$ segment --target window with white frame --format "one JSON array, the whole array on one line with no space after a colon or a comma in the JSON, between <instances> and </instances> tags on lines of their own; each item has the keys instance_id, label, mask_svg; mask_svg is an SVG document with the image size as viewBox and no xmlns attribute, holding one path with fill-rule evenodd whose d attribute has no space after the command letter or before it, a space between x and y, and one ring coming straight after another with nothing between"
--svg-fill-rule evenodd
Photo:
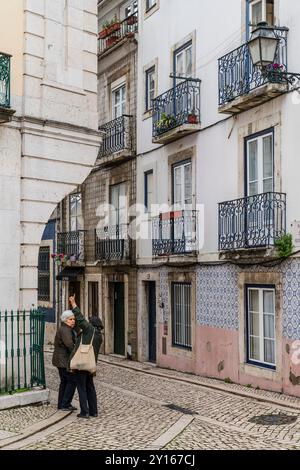
<instances>
[{"instance_id":1,"label":"window with white frame","mask_svg":"<svg viewBox=\"0 0 300 470\"><path fill-rule=\"evenodd\" d=\"M247 173L247 179L246 184L247 196L252 196L258 194L274 191L274 166L273 143L273 131L269 131L258 136L251 137L251 136L246 139L246 149L247 153L246 157Z\"/></svg>"},{"instance_id":2,"label":"window with white frame","mask_svg":"<svg viewBox=\"0 0 300 470\"><path fill-rule=\"evenodd\" d=\"M247 300L247 362L272 368L275 368L276 364L276 360L275 356L276 352L275 327L275 290L274 286L261 287L255 286L246 286Z\"/></svg>"},{"instance_id":3,"label":"window with white frame","mask_svg":"<svg viewBox=\"0 0 300 470\"><path fill-rule=\"evenodd\" d=\"M156 5L157 1L155 0L146 0L146 12L148 11Z\"/></svg>"},{"instance_id":4,"label":"window with white frame","mask_svg":"<svg viewBox=\"0 0 300 470\"><path fill-rule=\"evenodd\" d=\"M109 218L110 226L117 226L121 228L120 226L124 227L127 221L127 216L126 209L127 211L126 198L126 183L116 184L117 185L110 186L110 216Z\"/></svg>"},{"instance_id":5,"label":"window with white frame","mask_svg":"<svg viewBox=\"0 0 300 470\"><path fill-rule=\"evenodd\" d=\"M122 116L122 115L126 114L126 86L123 82L123 84L112 90L112 119L115 119Z\"/></svg>"},{"instance_id":6,"label":"window with white frame","mask_svg":"<svg viewBox=\"0 0 300 470\"><path fill-rule=\"evenodd\" d=\"M128 2L121 7L121 18L127 18L132 15L138 11L138 2L139 1L136 0Z\"/></svg>"},{"instance_id":7,"label":"window with white frame","mask_svg":"<svg viewBox=\"0 0 300 470\"><path fill-rule=\"evenodd\" d=\"M192 164L190 160L188 160L183 162L173 165L172 171L173 187L173 202L175 210L184 210L187 206L191 206L192 202Z\"/></svg>"},{"instance_id":8,"label":"window with white frame","mask_svg":"<svg viewBox=\"0 0 300 470\"><path fill-rule=\"evenodd\" d=\"M71 194L69 197L69 211L70 231L76 231L83 230L84 226L83 222L82 209L82 197L81 193L77 193L75 194Z\"/></svg>"},{"instance_id":9,"label":"window with white frame","mask_svg":"<svg viewBox=\"0 0 300 470\"><path fill-rule=\"evenodd\" d=\"M193 67L192 58L192 41L189 42L174 51L174 74L178 77L184 77L184 78L192 76Z\"/></svg>"},{"instance_id":10,"label":"window with white frame","mask_svg":"<svg viewBox=\"0 0 300 470\"><path fill-rule=\"evenodd\" d=\"M191 283L187 283L173 282L172 285L172 341L173 345L189 349L191 349L192 345L191 334L192 336L191 327Z\"/></svg>"},{"instance_id":11,"label":"window with white frame","mask_svg":"<svg viewBox=\"0 0 300 470\"><path fill-rule=\"evenodd\" d=\"M259 23L263 21L267 22L270 26L274 24L274 0L251 0L250 3L250 23L252 28Z\"/></svg>"},{"instance_id":12,"label":"window with white frame","mask_svg":"<svg viewBox=\"0 0 300 470\"><path fill-rule=\"evenodd\" d=\"M152 109L152 100L154 99L155 95L155 66L154 66L145 71L145 82L146 86L145 95L145 110L148 111Z\"/></svg>"}]
</instances>

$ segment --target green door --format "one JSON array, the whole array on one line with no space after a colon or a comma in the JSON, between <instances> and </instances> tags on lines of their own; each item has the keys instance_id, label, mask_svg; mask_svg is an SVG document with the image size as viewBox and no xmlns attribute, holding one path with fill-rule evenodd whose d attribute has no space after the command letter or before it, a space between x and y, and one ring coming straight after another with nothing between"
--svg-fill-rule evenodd
<instances>
[{"instance_id":1,"label":"green door","mask_svg":"<svg viewBox=\"0 0 300 470\"><path fill-rule=\"evenodd\" d=\"M125 356L125 329L124 306L124 283L118 283L120 282L114 284L114 353Z\"/></svg>"}]
</instances>

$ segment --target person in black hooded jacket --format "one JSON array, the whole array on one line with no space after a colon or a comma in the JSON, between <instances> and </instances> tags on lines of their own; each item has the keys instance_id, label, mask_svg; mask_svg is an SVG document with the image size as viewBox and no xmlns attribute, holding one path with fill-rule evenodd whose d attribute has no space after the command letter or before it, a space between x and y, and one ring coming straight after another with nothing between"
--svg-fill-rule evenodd
<instances>
[{"instance_id":1,"label":"person in black hooded jacket","mask_svg":"<svg viewBox=\"0 0 300 470\"><path fill-rule=\"evenodd\" d=\"M87 321L76 304L75 295L69 297L70 304L72 308L72 311L75 317L76 326L81 329L81 334L77 337L75 345L70 357L70 362L78 348L82 338L82 344L89 344L94 334L93 345L96 363L98 357L102 341L102 333L103 325L101 319L95 316L91 317L89 321ZM93 374L86 371L76 371L75 374L80 405L80 413L76 416L81 418L98 417L97 398L93 380Z\"/></svg>"}]
</instances>

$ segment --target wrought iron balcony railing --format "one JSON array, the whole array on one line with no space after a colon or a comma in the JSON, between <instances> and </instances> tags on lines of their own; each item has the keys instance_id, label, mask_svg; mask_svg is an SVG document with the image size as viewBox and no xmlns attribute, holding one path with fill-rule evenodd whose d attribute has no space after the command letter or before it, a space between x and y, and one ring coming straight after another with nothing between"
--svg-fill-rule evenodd
<instances>
[{"instance_id":1,"label":"wrought iron balcony railing","mask_svg":"<svg viewBox=\"0 0 300 470\"><path fill-rule=\"evenodd\" d=\"M235 200L219 203L219 251L233 250L245 248L269 247L273 246L275 241L286 233L286 195L281 193L269 192L264 193Z\"/></svg>"},{"instance_id":2,"label":"wrought iron balcony railing","mask_svg":"<svg viewBox=\"0 0 300 470\"><path fill-rule=\"evenodd\" d=\"M6 108L10 108L10 66L11 56L7 54L0 52L0 107Z\"/></svg>"},{"instance_id":3,"label":"wrought iron balcony railing","mask_svg":"<svg viewBox=\"0 0 300 470\"><path fill-rule=\"evenodd\" d=\"M219 106L221 106L265 84L269 83L288 84L283 71L287 72L287 35L288 29L276 27L274 31L276 35L280 40L274 64L270 68L264 72L257 67L253 65L249 51L248 44L246 43L225 55L218 60L219 78Z\"/></svg>"},{"instance_id":4,"label":"wrought iron balcony railing","mask_svg":"<svg viewBox=\"0 0 300 470\"><path fill-rule=\"evenodd\" d=\"M133 117L129 115L123 115L99 127L99 130L106 132L99 152L98 158L101 158L123 150L133 151Z\"/></svg>"},{"instance_id":5,"label":"wrought iron balcony railing","mask_svg":"<svg viewBox=\"0 0 300 470\"><path fill-rule=\"evenodd\" d=\"M162 213L158 216L153 218L152 225L152 256L162 256L178 254L184 254L196 252L198 247L197 232L197 223L198 219L196 210L181 210L166 213Z\"/></svg>"},{"instance_id":6,"label":"wrought iron balcony railing","mask_svg":"<svg viewBox=\"0 0 300 470\"><path fill-rule=\"evenodd\" d=\"M103 29L99 34L99 52L100 54L104 52L109 49L120 41L125 38L129 38L133 37L138 31L138 12L135 13L124 19L122 22L118 21Z\"/></svg>"},{"instance_id":7,"label":"wrought iron balcony railing","mask_svg":"<svg viewBox=\"0 0 300 470\"><path fill-rule=\"evenodd\" d=\"M58 233L57 242L57 247L58 253L62 253L68 256L72 259L82 261L84 260L84 248L85 230L79 230L77 231L72 231L68 232Z\"/></svg>"},{"instance_id":8,"label":"wrought iron balcony railing","mask_svg":"<svg viewBox=\"0 0 300 470\"><path fill-rule=\"evenodd\" d=\"M129 248L128 227L127 223L114 226L107 226L103 228L95 230L95 259L98 260L110 261L121 260L129 258Z\"/></svg>"},{"instance_id":9,"label":"wrought iron balcony railing","mask_svg":"<svg viewBox=\"0 0 300 470\"><path fill-rule=\"evenodd\" d=\"M187 79L156 98L153 101L153 136L154 138L184 124L200 124L200 80L196 79Z\"/></svg>"}]
</instances>

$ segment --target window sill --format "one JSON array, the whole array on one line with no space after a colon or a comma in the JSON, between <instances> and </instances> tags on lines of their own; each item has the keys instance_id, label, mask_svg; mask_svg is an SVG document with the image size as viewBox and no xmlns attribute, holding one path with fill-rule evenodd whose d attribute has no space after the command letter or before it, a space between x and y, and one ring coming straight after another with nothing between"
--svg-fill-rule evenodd
<instances>
[{"instance_id":1,"label":"window sill","mask_svg":"<svg viewBox=\"0 0 300 470\"><path fill-rule=\"evenodd\" d=\"M266 368L262 366L254 365L246 363L242 363L244 364L240 364L240 373L241 373L255 377L274 381L280 379L279 371L275 369L272 369Z\"/></svg>"},{"instance_id":2,"label":"window sill","mask_svg":"<svg viewBox=\"0 0 300 470\"><path fill-rule=\"evenodd\" d=\"M152 118L153 114L153 110L151 109L149 110L144 112L142 118L142 120L146 120L150 118Z\"/></svg>"},{"instance_id":3,"label":"window sill","mask_svg":"<svg viewBox=\"0 0 300 470\"><path fill-rule=\"evenodd\" d=\"M145 8L144 18L145 20L147 19L159 9L159 0L157 0L155 6L154 4L151 8L147 9Z\"/></svg>"}]
</instances>

